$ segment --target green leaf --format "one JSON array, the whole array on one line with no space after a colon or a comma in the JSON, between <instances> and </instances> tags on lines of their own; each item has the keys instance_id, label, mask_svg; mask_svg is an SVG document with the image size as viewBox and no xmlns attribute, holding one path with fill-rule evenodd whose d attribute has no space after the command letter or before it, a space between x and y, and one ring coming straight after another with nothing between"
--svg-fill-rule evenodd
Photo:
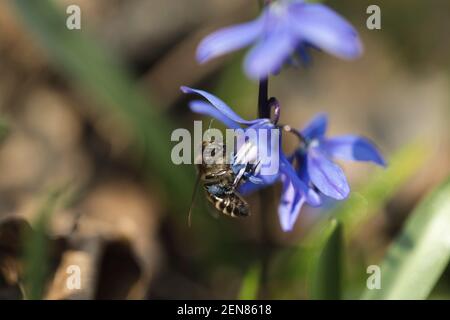
<instances>
[{"instance_id":1,"label":"green leaf","mask_svg":"<svg viewBox=\"0 0 450 320\"><path fill-rule=\"evenodd\" d=\"M313 266L313 270L311 284L311 298L319 300L336 300L341 298L341 284L343 244L342 233L342 225L336 220L331 220L326 227L322 234L323 238L320 251Z\"/></svg>"},{"instance_id":2,"label":"green leaf","mask_svg":"<svg viewBox=\"0 0 450 320\"><path fill-rule=\"evenodd\" d=\"M37 300L43 298L45 284L49 271L49 240L47 234L48 224L57 204L60 200L65 188L53 191L49 193L45 202L40 208L35 220L32 225L33 230L24 235L24 241L25 243L23 255L24 263L24 280L25 298L29 300Z\"/></svg>"},{"instance_id":3,"label":"green leaf","mask_svg":"<svg viewBox=\"0 0 450 320\"><path fill-rule=\"evenodd\" d=\"M362 294L362 299L426 299L439 279L450 259L450 177L446 182L423 201L419 205L411 214L403 230L389 249L386 256L381 265L381 290L367 290Z\"/></svg>"},{"instance_id":4,"label":"green leaf","mask_svg":"<svg viewBox=\"0 0 450 320\"><path fill-rule=\"evenodd\" d=\"M154 102L138 90L135 82L127 71L112 54L99 45L99 41L94 40L85 29L79 30L68 30L66 26L66 16L56 5L54 1L46 0L33 1L25 0L17 0L13 2L25 23L49 56L49 60L57 66L76 87L88 92L95 101L94 105L99 113L105 112L112 116L119 121L125 132L131 133L136 149L139 153L145 171L151 179L154 174L164 185L171 194L177 194L177 201L168 201L174 210L183 212L188 209L190 192L186 192L186 186L193 185L193 176L188 176L186 171L179 166L175 166L171 160L171 130L173 126L164 115L158 112Z\"/></svg>"},{"instance_id":5,"label":"green leaf","mask_svg":"<svg viewBox=\"0 0 450 320\"><path fill-rule=\"evenodd\" d=\"M258 292L259 288L259 282L261 271L259 265L255 265L249 269L243 279L243 280L239 294L238 299L241 300L253 300L257 299Z\"/></svg>"}]
</instances>

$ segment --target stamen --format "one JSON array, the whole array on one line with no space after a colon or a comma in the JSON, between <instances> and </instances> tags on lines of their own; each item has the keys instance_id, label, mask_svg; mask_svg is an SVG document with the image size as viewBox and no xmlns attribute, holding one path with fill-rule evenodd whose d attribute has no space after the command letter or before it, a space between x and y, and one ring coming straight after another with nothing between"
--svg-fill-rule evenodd
<instances>
[{"instance_id":1,"label":"stamen","mask_svg":"<svg viewBox=\"0 0 450 320\"><path fill-rule=\"evenodd\" d=\"M283 126L278 126L284 131L293 134L299 139L301 143L305 146L307 145L307 141L305 138L301 133L301 132L296 129L291 127L292 126L286 125L281 125Z\"/></svg>"}]
</instances>

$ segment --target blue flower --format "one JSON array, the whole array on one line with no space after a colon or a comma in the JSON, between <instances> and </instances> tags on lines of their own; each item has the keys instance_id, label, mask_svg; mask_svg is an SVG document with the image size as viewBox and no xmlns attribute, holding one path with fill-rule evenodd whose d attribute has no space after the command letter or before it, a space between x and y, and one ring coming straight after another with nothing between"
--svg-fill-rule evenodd
<instances>
[{"instance_id":1,"label":"blue flower","mask_svg":"<svg viewBox=\"0 0 450 320\"><path fill-rule=\"evenodd\" d=\"M259 17L253 21L229 27L216 31L202 40L197 49L197 60L202 63L221 55L243 48L252 44L256 44L247 55L244 64L245 72L252 78L259 79L266 78L269 74L278 72L291 55L297 55L304 56L306 46L317 48L344 59L352 59L361 55L363 50L357 31L346 20L331 9L324 5L306 3L302 0L279 0L267 5Z\"/></svg>"},{"instance_id":2,"label":"blue flower","mask_svg":"<svg viewBox=\"0 0 450 320\"><path fill-rule=\"evenodd\" d=\"M289 158L282 152L281 148L271 149L274 146L267 144L258 144L259 147L270 148L272 156L276 151L279 159L279 169L277 173L269 176L257 175L240 187L239 191L245 195L279 181L282 183L281 199L278 208L279 221L283 231L291 231L294 226L303 205L307 204L314 207L321 206L327 196L336 200L343 200L349 195L350 189L343 171L332 159L335 159L372 162L381 166L386 166L386 162L374 144L364 137L349 135L340 136L329 138L325 135L328 121L326 115L320 114L313 119L302 132L296 132L303 142ZM235 113L230 107L217 97L204 91L181 86L182 92L200 95L206 100L195 100L190 102L190 108L194 112L212 117L223 123L228 127L234 129L241 129L245 125L245 130L251 128L258 130L279 128L268 119L245 120Z\"/></svg>"},{"instance_id":3,"label":"blue flower","mask_svg":"<svg viewBox=\"0 0 450 320\"><path fill-rule=\"evenodd\" d=\"M301 204L306 203L312 206L319 206L321 203L321 199L318 193L313 188L309 188L299 177L297 173L281 149L279 144L276 149L272 149L270 153L273 156L276 152L279 162L279 169L277 173L269 176L260 175L255 178L262 182L257 184L250 181L247 182L238 190L244 194L247 194L261 188L266 187L280 180L285 184L289 184L289 188L284 188L281 196L282 202L286 199L290 198L290 194L294 193L297 198L301 199ZM243 119L233 111L230 107L217 97L204 91L181 86L181 90L185 93L193 93L202 96L207 102L200 100L191 101L190 107L193 112L213 117L232 129L241 129L242 125L259 130L264 129L271 129L278 128L268 119L257 119L249 121ZM285 217L285 213L279 212L280 220L283 230L290 230L284 221ZM257 146L263 148L267 147L264 143ZM273 147L269 144L268 148ZM297 207L299 202L296 202Z\"/></svg>"},{"instance_id":4,"label":"blue flower","mask_svg":"<svg viewBox=\"0 0 450 320\"><path fill-rule=\"evenodd\" d=\"M322 197L325 196L338 200L343 200L349 195L350 189L343 170L331 160L335 159L372 162L383 167L387 164L374 144L367 139L363 137L352 135L347 135L328 138L325 135L328 121L326 115L320 114L311 121L301 133L303 141L301 146L295 151L291 159L296 160L298 169L296 171L299 178L312 189L317 191ZM305 200L297 193L295 193L292 187L287 180L282 178L283 182L283 193L285 196L279 207L280 218L288 230L292 228L303 204Z\"/></svg>"},{"instance_id":5,"label":"blue flower","mask_svg":"<svg viewBox=\"0 0 450 320\"><path fill-rule=\"evenodd\" d=\"M304 181L313 185L323 194L337 200L342 200L346 198L350 191L345 175L340 167L331 160L335 159L372 162L381 166L386 166L386 163L382 156L373 143L363 137L352 135L347 135L328 138L325 136L328 120L326 115L320 114L311 121L302 132L305 145L298 149L295 156L300 164L300 170L299 175Z\"/></svg>"},{"instance_id":6,"label":"blue flower","mask_svg":"<svg viewBox=\"0 0 450 320\"><path fill-rule=\"evenodd\" d=\"M259 130L268 130L276 128L271 122L270 119L257 119L249 121L245 120L235 113L227 104L217 97L205 91L182 86L181 88L182 92L200 95L202 97L207 100L195 100L190 102L189 106L193 112L209 116L221 122L231 129L242 129L242 126L247 126L243 131L250 129ZM260 147L271 151L267 152L268 156L275 155L278 150L279 152L279 145L274 145L270 144L270 136L268 136L266 141L259 141L253 142ZM261 186L272 184L278 177L278 173L271 175L259 175L254 178L262 181ZM266 159L259 159L264 163Z\"/></svg>"}]
</instances>

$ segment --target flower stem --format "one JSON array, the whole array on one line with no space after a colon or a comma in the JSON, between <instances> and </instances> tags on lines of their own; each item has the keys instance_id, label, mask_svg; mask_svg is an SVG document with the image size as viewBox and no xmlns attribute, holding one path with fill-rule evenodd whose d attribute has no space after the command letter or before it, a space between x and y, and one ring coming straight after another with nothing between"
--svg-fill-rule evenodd
<instances>
[{"instance_id":1,"label":"flower stem","mask_svg":"<svg viewBox=\"0 0 450 320\"><path fill-rule=\"evenodd\" d=\"M265 188L260 191L259 195L260 199L260 227L261 231L260 238L260 249L261 269L260 286L259 299L267 299L270 297L269 288L269 270L270 262L272 254L272 242L270 234L270 222L268 212L269 214L270 200L272 195L271 192L272 188Z\"/></svg>"},{"instance_id":2,"label":"flower stem","mask_svg":"<svg viewBox=\"0 0 450 320\"><path fill-rule=\"evenodd\" d=\"M270 107L268 103L268 78L267 78L260 80L259 85L258 106L258 117L261 118L270 118Z\"/></svg>"},{"instance_id":3,"label":"flower stem","mask_svg":"<svg viewBox=\"0 0 450 320\"><path fill-rule=\"evenodd\" d=\"M264 188L259 192L260 202L260 226L261 234L260 243L261 271L260 286L259 299L267 299L269 296L268 280L269 276L269 268L271 252L270 222L268 212L269 212L271 193L271 188ZM271 104L269 103L268 90L269 81L267 76L259 81L258 108L258 117L269 119L271 118ZM262 0L262 8L263 8L270 4L272 0Z\"/></svg>"},{"instance_id":4,"label":"flower stem","mask_svg":"<svg viewBox=\"0 0 450 320\"><path fill-rule=\"evenodd\" d=\"M269 267L271 253L270 250L271 245L270 228L269 215L268 215L270 203L270 195L271 188L264 188L259 192L260 202L260 243L261 270L260 287L259 298L263 299L267 299L269 295L268 289ZM258 118L271 118L271 109L268 97L268 79L266 78L259 81L258 107Z\"/></svg>"}]
</instances>

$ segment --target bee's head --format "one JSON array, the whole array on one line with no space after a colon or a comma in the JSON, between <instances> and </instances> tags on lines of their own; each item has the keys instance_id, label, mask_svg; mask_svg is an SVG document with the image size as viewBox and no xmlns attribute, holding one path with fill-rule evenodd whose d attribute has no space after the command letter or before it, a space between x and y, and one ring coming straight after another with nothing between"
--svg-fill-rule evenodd
<instances>
[{"instance_id":1,"label":"bee's head","mask_svg":"<svg viewBox=\"0 0 450 320\"><path fill-rule=\"evenodd\" d=\"M225 148L224 144L219 142L220 141L216 141L214 137L212 137L208 140L204 140L202 143L202 151L203 159L216 159L215 161L216 163L220 163L224 160L225 154Z\"/></svg>"}]
</instances>

